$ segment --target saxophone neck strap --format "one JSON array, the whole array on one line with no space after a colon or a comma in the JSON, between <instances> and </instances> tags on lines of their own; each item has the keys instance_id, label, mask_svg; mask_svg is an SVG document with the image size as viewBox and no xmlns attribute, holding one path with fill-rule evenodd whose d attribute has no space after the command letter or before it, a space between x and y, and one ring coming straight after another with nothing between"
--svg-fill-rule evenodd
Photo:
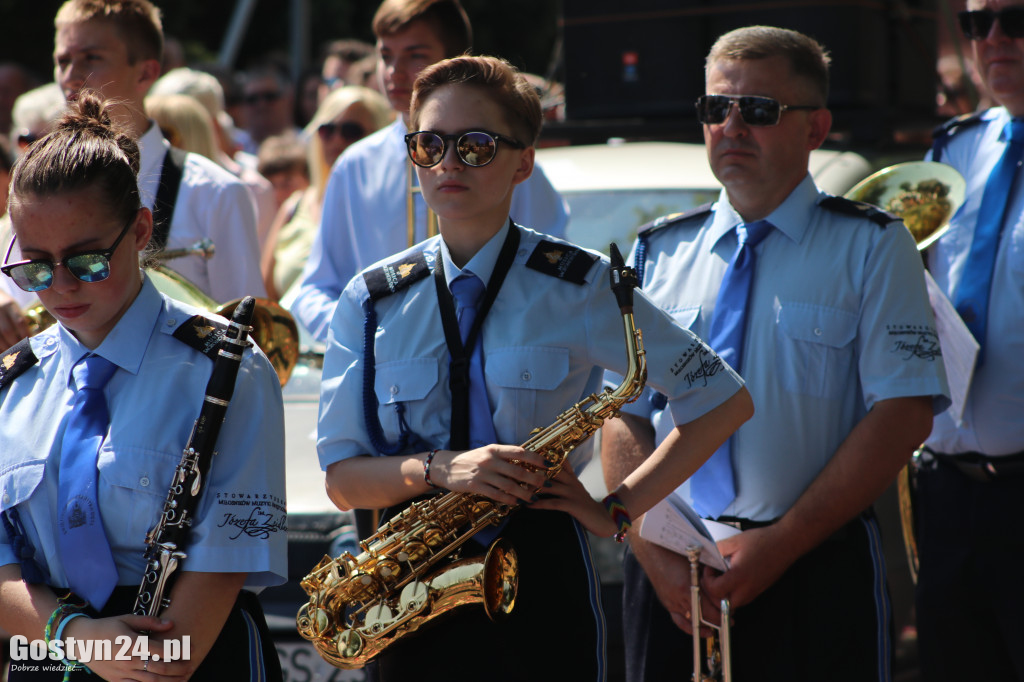
<instances>
[{"instance_id":1,"label":"saxophone neck strap","mask_svg":"<svg viewBox=\"0 0 1024 682\"><path fill-rule=\"evenodd\" d=\"M451 358L449 382L452 394L451 411L450 447L456 450L467 449L469 442L469 366L472 352L484 321L513 263L520 241L520 232L515 224L511 223L483 297L478 307L473 326L464 343L461 337L454 302L445 278L443 259L439 253L434 265L434 279L445 339Z\"/></svg>"}]
</instances>

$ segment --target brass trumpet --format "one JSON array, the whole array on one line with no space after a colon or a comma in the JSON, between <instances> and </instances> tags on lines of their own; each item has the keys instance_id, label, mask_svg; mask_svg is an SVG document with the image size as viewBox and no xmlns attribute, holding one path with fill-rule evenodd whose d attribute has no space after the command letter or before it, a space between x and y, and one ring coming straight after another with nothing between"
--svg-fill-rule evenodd
<instances>
[{"instance_id":1,"label":"brass trumpet","mask_svg":"<svg viewBox=\"0 0 1024 682\"><path fill-rule=\"evenodd\" d=\"M699 579L700 556L703 548L696 545L687 546L686 553L690 568L690 620L692 631L693 682L732 682L731 661L731 642L729 621L731 617L730 601L724 598L720 603L721 621L719 626L703 619L700 606L701 594ZM718 631L718 642L717 647L714 634L706 640L706 654L702 658L700 630L702 624Z\"/></svg>"}]
</instances>

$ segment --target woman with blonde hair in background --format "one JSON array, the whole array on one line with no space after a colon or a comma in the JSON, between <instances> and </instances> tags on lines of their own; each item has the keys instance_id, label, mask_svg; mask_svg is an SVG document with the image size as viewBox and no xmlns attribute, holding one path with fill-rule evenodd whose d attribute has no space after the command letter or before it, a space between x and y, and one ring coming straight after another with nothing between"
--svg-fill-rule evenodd
<instances>
[{"instance_id":1,"label":"woman with blonde hair in background","mask_svg":"<svg viewBox=\"0 0 1024 682\"><path fill-rule=\"evenodd\" d=\"M386 99L376 91L361 86L349 85L334 90L324 99L310 123L306 126L310 180L308 189L296 193L283 204L267 238L261 269L270 298L280 298L301 274L320 222L320 212L331 168L337 159L351 144L388 124L393 115Z\"/></svg>"}]
</instances>

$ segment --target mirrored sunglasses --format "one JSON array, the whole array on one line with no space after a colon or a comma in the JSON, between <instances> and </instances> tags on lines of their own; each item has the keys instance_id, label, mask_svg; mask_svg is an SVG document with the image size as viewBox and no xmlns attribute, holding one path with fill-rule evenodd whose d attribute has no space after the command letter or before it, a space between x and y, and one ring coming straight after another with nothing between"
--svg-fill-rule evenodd
<instances>
[{"instance_id":1,"label":"mirrored sunglasses","mask_svg":"<svg viewBox=\"0 0 1024 682\"><path fill-rule=\"evenodd\" d=\"M489 164L496 156L499 142L507 144L517 149L523 149L527 146L517 140L494 133L482 131L472 131L459 134L443 135L429 131L416 131L405 135L409 156L413 163L424 168L430 168L437 165L445 157L449 142L454 142L456 152L460 160L469 167L480 167Z\"/></svg>"},{"instance_id":2,"label":"mirrored sunglasses","mask_svg":"<svg viewBox=\"0 0 1024 682\"><path fill-rule=\"evenodd\" d=\"M12 279L18 287L27 292L38 292L49 288L53 283L55 269L59 265L66 267L70 273L80 281L88 283L102 282L110 276L110 259L124 237L135 222L135 215L124 227L114 243L109 249L82 252L66 256L59 262L43 259L28 260L3 265L0 270ZM4 259L5 264L9 258L16 238L12 239Z\"/></svg>"},{"instance_id":3,"label":"mirrored sunglasses","mask_svg":"<svg viewBox=\"0 0 1024 682\"><path fill-rule=\"evenodd\" d=\"M321 137L326 138L337 134L349 141L356 141L366 136L367 132L363 126L356 122L347 121L338 123L332 122L323 124L318 127L318 132Z\"/></svg>"},{"instance_id":4,"label":"mirrored sunglasses","mask_svg":"<svg viewBox=\"0 0 1024 682\"><path fill-rule=\"evenodd\" d=\"M966 38L970 40L983 40L987 38L997 18L1002 31L1007 37L1015 39L1024 37L1024 6L1010 6L997 11L989 9L969 11L959 11L958 16L961 28Z\"/></svg>"},{"instance_id":5,"label":"mirrored sunglasses","mask_svg":"<svg viewBox=\"0 0 1024 682\"><path fill-rule=\"evenodd\" d=\"M813 110L822 108L816 105L784 105L774 98L758 96L702 95L696 102L697 117L700 123L706 125L722 124L727 118L734 103L738 105L741 118L747 125L756 127L773 126L779 123L782 113L789 110Z\"/></svg>"}]
</instances>

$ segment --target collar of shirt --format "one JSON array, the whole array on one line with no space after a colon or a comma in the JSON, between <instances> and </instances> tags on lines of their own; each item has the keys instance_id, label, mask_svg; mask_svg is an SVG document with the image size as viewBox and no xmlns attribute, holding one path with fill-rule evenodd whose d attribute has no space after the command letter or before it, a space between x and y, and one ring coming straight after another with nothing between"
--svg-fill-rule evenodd
<instances>
[{"instance_id":1,"label":"collar of shirt","mask_svg":"<svg viewBox=\"0 0 1024 682\"><path fill-rule=\"evenodd\" d=\"M158 125L150 120L150 126L144 134L137 140L140 150L140 169L138 180L141 200L146 207L152 209L159 184L163 160L170 146L163 136Z\"/></svg>"},{"instance_id":2,"label":"collar of shirt","mask_svg":"<svg viewBox=\"0 0 1024 682\"><path fill-rule=\"evenodd\" d=\"M779 231L786 235L794 242L800 243L806 231L811 224L813 212L822 195L809 172L798 186L792 191L788 197L765 218ZM716 205L713 219L709 232L709 250L714 248L718 241L744 221L729 203L727 192L723 189Z\"/></svg>"},{"instance_id":3,"label":"collar of shirt","mask_svg":"<svg viewBox=\"0 0 1024 682\"><path fill-rule=\"evenodd\" d=\"M452 262L449 250L443 239L440 240L441 245L440 249L446 280L450 290L451 282L467 270L476 275L486 286L489 282L508 231L511 227L511 221L507 220L504 225L470 260L464 268L460 269Z\"/></svg>"},{"instance_id":4,"label":"collar of shirt","mask_svg":"<svg viewBox=\"0 0 1024 682\"><path fill-rule=\"evenodd\" d=\"M148 345L150 334L163 307L162 297L147 276L145 276L141 291L115 326L95 351L90 351L61 325L59 330L60 356L59 373L71 387L71 370L80 359L90 352L101 356L123 369L133 374L138 374Z\"/></svg>"}]
</instances>

